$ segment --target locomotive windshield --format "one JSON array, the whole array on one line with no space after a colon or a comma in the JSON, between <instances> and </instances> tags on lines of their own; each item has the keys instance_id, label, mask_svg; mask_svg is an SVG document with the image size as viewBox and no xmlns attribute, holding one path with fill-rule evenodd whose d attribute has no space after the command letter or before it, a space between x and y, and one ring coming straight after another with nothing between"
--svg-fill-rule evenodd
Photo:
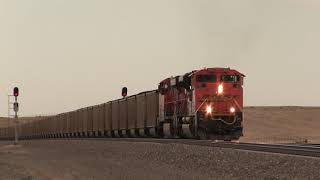
<instances>
[{"instance_id":1,"label":"locomotive windshield","mask_svg":"<svg viewBox=\"0 0 320 180\"><path fill-rule=\"evenodd\" d=\"M231 83L235 82L239 82L240 81L240 77L235 75L224 75L222 76L221 77L221 82Z\"/></svg>"},{"instance_id":2,"label":"locomotive windshield","mask_svg":"<svg viewBox=\"0 0 320 180\"><path fill-rule=\"evenodd\" d=\"M208 83L208 82L213 83L217 81L217 77L214 75L198 75L197 78L197 82Z\"/></svg>"}]
</instances>

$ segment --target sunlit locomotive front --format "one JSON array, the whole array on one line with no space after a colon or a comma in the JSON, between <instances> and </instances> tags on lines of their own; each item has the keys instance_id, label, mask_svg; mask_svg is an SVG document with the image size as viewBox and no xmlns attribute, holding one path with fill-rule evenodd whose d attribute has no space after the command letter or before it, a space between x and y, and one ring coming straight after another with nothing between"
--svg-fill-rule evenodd
<instances>
[{"instance_id":1,"label":"sunlit locomotive front","mask_svg":"<svg viewBox=\"0 0 320 180\"><path fill-rule=\"evenodd\" d=\"M243 129L242 125L243 117L243 81L245 76L238 71L227 68L208 68L197 71L194 71L181 76L169 78L161 82L159 87L160 95L160 122L163 122L162 126L164 136L170 137L175 136L197 137L203 139L238 140L243 134Z\"/></svg>"}]
</instances>

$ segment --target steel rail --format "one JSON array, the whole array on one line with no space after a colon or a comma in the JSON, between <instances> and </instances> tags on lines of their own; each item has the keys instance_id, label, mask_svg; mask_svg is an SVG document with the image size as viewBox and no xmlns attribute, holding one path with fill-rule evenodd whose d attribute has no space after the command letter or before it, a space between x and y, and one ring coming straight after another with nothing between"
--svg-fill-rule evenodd
<instances>
[{"instance_id":1,"label":"steel rail","mask_svg":"<svg viewBox=\"0 0 320 180\"><path fill-rule=\"evenodd\" d=\"M100 141L121 142L126 142L149 143L172 144L194 145L199 146L210 147L228 149L243 150L261 152L273 153L289 155L293 155L311 157L315 157L320 158L320 148L319 144L296 144L298 145L290 144L267 144L245 143L221 142L217 142L209 140L202 140L180 139L167 139L145 138L75 138L69 140L96 140Z\"/></svg>"},{"instance_id":2,"label":"steel rail","mask_svg":"<svg viewBox=\"0 0 320 180\"><path fill-rule=\"evenodd\" d=\"M315 146L306 146L292 145L288 145L282 144L284 145L276 144L261 144L241 143L238 144L234 143L222 143L220 144L218 143L213 145L213 147L227 148L241 150L257 151L261 152L276 153L290 155L306 156L311 157L320 157L320 148Z\"/></svg>"}]
</instances>

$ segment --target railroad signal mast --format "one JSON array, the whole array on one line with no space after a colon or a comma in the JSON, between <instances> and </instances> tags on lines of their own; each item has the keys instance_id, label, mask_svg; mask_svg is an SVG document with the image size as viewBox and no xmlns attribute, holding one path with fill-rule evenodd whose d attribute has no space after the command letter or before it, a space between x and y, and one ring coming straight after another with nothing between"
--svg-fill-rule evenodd
<instances>
[{"instance_id":1,"label":"railroad signal mast","mask_svg":"<svg viewBox=\"0 0 320 180\"><path fill-rule=\"evenodd\" d=\"M15 139L14 144L17 145L18 143L18 118L19 104L17 98L18 100L19 93L19 89L20 88L16 87L13 90L13 95L15 98L15 102L13 103L13 107L15 114L14 118L15 132Z\"/></svg>"}]
</instances>

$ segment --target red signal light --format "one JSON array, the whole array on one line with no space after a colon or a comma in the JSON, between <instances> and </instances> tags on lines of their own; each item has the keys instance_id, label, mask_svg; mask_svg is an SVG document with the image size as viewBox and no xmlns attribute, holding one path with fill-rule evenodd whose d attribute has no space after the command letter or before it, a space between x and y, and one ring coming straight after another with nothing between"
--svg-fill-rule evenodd
<instances>
[{"instance_id":1,"label":"red signal light","mask_svg":"<svg viewBox=\"0 0 320 180\"><path fill-rule=\"evenodd\" d=\"M128 92L127 86L126 88L125 86L122 90L122 96L125 98L127 96Z\"/></svg>"},{"instance_id":2,"label":"red signal light","mask_svg":"<svg viewBox=\"0 0 320 180\"><path fill-rule=\"evenodd\" d=\"M14 96L17 97L19 96L19 88L17 87L15 87L13 93Z\"/></svg>"}]
</instances>

